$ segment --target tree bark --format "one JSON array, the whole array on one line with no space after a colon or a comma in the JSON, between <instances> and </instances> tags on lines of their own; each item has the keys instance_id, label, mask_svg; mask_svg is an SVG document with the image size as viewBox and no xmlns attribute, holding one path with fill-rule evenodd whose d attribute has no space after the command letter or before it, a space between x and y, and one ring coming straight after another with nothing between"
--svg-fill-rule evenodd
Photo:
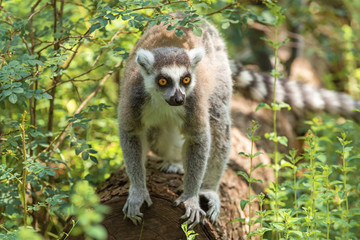
<instances>
[{"instance_id":1,"label":"tree bark","mask_svg":"<svg viewBox=\"0 0 360 240\"><path fill-rule=\"evenodd\" d=\"M118 170L97 189L102 203L111 207L111 213L106 216L103 223L108 232L108 239L114 240L151 239L187 239L179 226L184 220L179 219L184 213L184 208L181 204L178 208L172 206L173 201L180 195L183 176L179 174L169 174L161 172L157 169L161 161L154 156L149 155L147 163L147 184L153 203L152 207L143 206L141 210L144 216L141 226L136 226L129 220L124 218L122 210L128 195L129 183L124 167ZM239 152L250 153L251 142L246 136L247 128L251 126L251 120L257 120L262 126L258 132L258 136L263 136L263 132L272 132L272 117L271 112L264 110L254 112L257 104L238 96L232 102L232 115L233 119L231 152L228 168L223 176L219 190L221 201L221 212L217 224L213 225L206 219L204 225L200 224L195 227L195 232L199 234L195 239L245 239L249 229L247 225L239 222L229 223L238 218L245 218L248 222L248 205L243 211L240 206L240 199L248 200L248 184L244 178L238 175L236 171L243 171L249 174L250 160L238 155ZM274 181L273 170L268 167L262 167L253 172L253 177L262 180L263 184L253 182L250 193L255 194L262 192L269 182ZM279 113L278 122L281 126L279 134L286 135L289 139L289 146L297 145L295 140L294 125L288 116L284 117ZM257 142L254 152L273 152L273 145L267 140L262 139ZM253 167L260 163L270 164L270 159L265 153L254 159ZM255 200L252 204L252 217L258 209L258 204ZM202 207L206 210L206 203L202 202ZM254 231L257 226L253 226L251 230Z\"/></svg>"}]
</instances>

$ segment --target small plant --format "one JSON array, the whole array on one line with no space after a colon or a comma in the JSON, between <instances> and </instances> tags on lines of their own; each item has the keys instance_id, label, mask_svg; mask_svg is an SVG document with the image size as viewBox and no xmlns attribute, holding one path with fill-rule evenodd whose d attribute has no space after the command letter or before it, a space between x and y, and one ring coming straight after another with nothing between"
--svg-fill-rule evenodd
<instances>
[{"instance_id":1,"label":"small plant","mask_svg":"<svg viewBox=\"0 0 360 240\"><path fill-rule=\"evenodd\" d=\"M309 166L309 171L304 174L307 178L310 186L310 197L308 205L310 205L310 215L312 220L311 223L311 231L310 229L311 234L314 234L314 238L317 239L317 214L316 203L319 191L319 185L318 183L320 179L317 176L321 173L318 171L319 163L315 160L319 157L318 146L318 137L314 135L314 134L310 129L305 139L305 143L307 146L305 150L304 158L309 161L310 161Z\"/></svg>"},{"instance_id":2,"label":"small plant","mask_svg":"<svg viewBox=\"0 0 360 240\"><path fill-rule=\"evenodd\" d=\"M274 151L272 155L274 162L273 167L275 171L275 182L270 185L269 190L272 192L268 195L271 201L271 205L274 206L274 221L276 224L279 220L279 206L281 202L279 186L279 171L281 167L279 163L282 156L278 150L278 143L287 146L287 138L284 136L278 136L277 129L277 112L285 108L289 110L291 109L289 105L285 103L281 103L277 102L276 93L276 85L278 80L282 75L278 70L278 52L279 48L285 44L289 40L287 39L281 42L278 41L278 33L279 27L283 24L285 20L285 16L283 12L283 9L271 0L267 0L262 2L268 7L271 14L274 18L272 23L268 23L274 26L274 40L263 38L274 50L274 58L275 56L274 68L271 73L274 79L273 86L273 100L270 106L263 103L258 106L256 110L262 108L266 108L271 110L273 114L273 132L265 134L266 138L274 142ZM272 224L273 230L278 233L281 230L276 228L277 225ZM276 240L280 238L277 233Z\"/></svg>"},{"instance_id":3,"label":"small plant","mask_svg":"<svg viewBox=\"0 0 360 240\"><path fill-rule=\"evenodd\" d=\"M254 153L254 142L260 139L260 137L255 135L256 130L261 126L255 121L252 121L252 127L248 128L248 131L251 133L246 135L251 141L251 147L250 154L247 154L243 152L240 152L239 155L243 155L247 158L249 158L250 162L249 176L247 176L247 174L243 172L238 172L238 174L243 176L248 182L249 186L248 187L248 200L241 200L240 204L243 211L247 203L248 205L248 214L249 218L248 222L249 232L248 237L251 233L251 227L253 224L253 222L251 218L252 213L251 212L251 208L252 200L256 198L258 196L254 195L251 195L251 188L252 190L251 183L254 182L261 182L262 184L262 181L258 179L254 179L252 176L253 171L255 171L255 170L263 165L262 163L259 164L253 168L253 159L263 153L260 152Z\"/></svg>"},{"instance_id":4,"label":"small plant","mask_svg":"<svg viewBox=\"0 0 360 240\"><path fill-rule=\"evenodd\" d=\"M181 225L181 227L186 237L186 240L195 240L195 238L198 234L194 232L196 231L189 229L188 228L188 224L189 223L185 222Z\"/></svg>"},{"instance_id":5,"label":"small plant","mask_svg":"<svg viewBox=\"0 0 360 240\"><path fill-rule=\"evenodd\" d=\"M349 205L349 196L358 193L356 185L348 183L348 174L354 171L355 167L349 167L349 162L360 157L349 145L351 141L347 140L343 128L350 128L346 124L342 128L327 120L323 123L316 119L309 123L311 127L304 138L305 144L303 157L298 155L296 150L291 150L286 157L289 161L281 160L283 155L278 152L278 143L287 146L287 139L277 134L276 124L277 118L277 112L284 108L290 109L289 105L276 102L276 82L281 75L277 68L278 60L277 51L287 40L278 43L278 30L284 19L284 14L281 8L272 1L266 0L265 4L274 18L272 25L274 26L274 40L264 39L274 50L275 62L274 69L271 73L274 79L272 104L261 103L257 109L264 108L270 109L273 113L273 132L265 134L265 137L274 142L274 151L272 155L275 178L274 183L270 183L267 192L270 206L272 210L268 211L266 222L272 230L271 234L265 234L270 239L291 239L295 238L312 239L351 239L360 237L354 229L359 226L354 219L360 219L353 213L360 211L356 204L357 200L351 198L353 203ZM335 142L336 138L340 131L342 137L337 138L341 145L340 150L336 151L340 156L339 160L342 166L337 164L334 155L334 150L338 147ZM279 181L279 173L286 179L281 184ZM262 221L266 214L259 212ZM243 205L247 204L246 200L242 200ZM266 227L261 227L261 229L266 231ZM348 208L352 205L352 211ZM291 169L290 173L287 169Z\"/></svg>"},{"instance_id":6,"label":"small plant","mask_svg":"<svg viewBox=\"0 0 360 240\"><path fill-rule=\"evenodd\" d=\"M249 153L240 152L239 154L249 159L250 163L249 175L241 171L236 173L240 175L245 178L249 185L248 188L248 199L246 200L242 199L240 202L240 206L243 211L248 204L248 234L247 233L248 239L255 235L260 235L263 239L263 234L270 229L266 228L263 228L263 220L266 215L270 214L270 211L263 210L263 207L265 195L262 192L258 195L252 195L251 192L252 187L251 186L252 183L255 182L263 183L261 179L257 179L253 178L253 172L264 165L262 162L253 167L253 159L258 156L262 154L261 152L254 153L254 146L255 142L261 138L255 135L255 133L260 126L257 121L252 121L252 126L248 129L249 133L247 135L251 142L251 148ZM252 202L256 199L258 199L260 207L260 211L255 213L260 217L256 219L252 218L252 211L251 213ZM255 231L252 231L252 226L256 223L260 223L260 228ZM230 222L230 223L238 221L245 223L245 219L241 218L238 218Z\"/></svg>"},{"instance_id":7,"label":"small plant","mask_svg":"<svg viewBox=\"0 0 360 240\"><path fill-rule=\"evenodd\" d=\"M282 161L281 164L282 168L289 167L292 169L292 177L291 186L293 190L293 201L295 205L294 207L295 207L296 216L298 216L299 209L298 204L297 197L298 199L297 192L299 187L298 186L297 179L298 167L297 165L300 160L302 160L302 158L301 156L297 156L297 150L294 149L289 151L289 155L286 155L286 158L290 161Z\"/></svg>"},{"instance_id":8,"label":"small plant","mask_svg":"<svg viewBox=\"0 0 360 240\"><path fill-rule=\"evenodd\" d=\"M352 189L352 187L351 186L347 184L348 178L348 173L355 170L355 167L349 167L349 161L355 158L351 157L349 157L350 153L353 148L352 146L347 146L350 145L352 141L348 140L346 134L343 132L339 138L338 136L338 141L340 142L341 146L341 150L337 151L338 154L340 154L340 158L342 162L342 166L341 171L343 175L342 181L343 187L342 185L342 190L339 195L339 196L341 200L344 204L343 208L344 210L341 218L344 222L344 225L342 229L342 236L343 236L349 239L351 238L349 231L350 226L350 218L352 217L349 210L349 204L348 197L349 193Z\"/></svg>"},{"instance_id":9,"label":"small plant","mask_svg":"<svg viewBox=\"0 0 360 240\"><path fill-rule=\"evenodd\" d=\"M251 235L248 236L256 235L260 235L260 239L262 240L264 236L264 233L268 232L266 231L271 231L271 230L268 226L267 228L268 224L265 221L265 220L268 215L273 213L272 210L268 210L264 209L264 205L265 201L264 202L265 196L265 194L264 193L260 193L258 196L259 206L259 211L256 211L256 215L260 216L256 219L254 223L260 223L260 228L255 231L249 234Z\"/></svg>"}]
</instances>

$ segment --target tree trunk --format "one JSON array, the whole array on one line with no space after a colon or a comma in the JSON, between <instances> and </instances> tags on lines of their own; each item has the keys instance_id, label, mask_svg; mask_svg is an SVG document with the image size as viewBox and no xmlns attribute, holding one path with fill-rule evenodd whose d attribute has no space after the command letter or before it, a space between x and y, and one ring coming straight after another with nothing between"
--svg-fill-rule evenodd
<instances>
[{"instance_id":1,"label":"tree trunk","mask_svg":"<svg viewBox=\"0 0 360 240\"><path fill-rule=\"evenodd\" d=\"M118 170L97 189L102 203L111 207L111 213L107 215L103 223L107 230L109 235L108 239L115 240L125 240L142 239L146 240L159 239L174 240L186 238L180 226L184 220L179 219L184 213L184 206L173 207L172 203L180 195L183 176L179 174L166 174L157 169L161 161L154 156L149 155L147 163L147 184L153 203L152 207L143 206L141 210L144 215L143 223L137 227L129 220L124 218L122 210L128 195L129 183L124 167ZM195 232L199 234L195 239L245 239L249 230L247 225L239 222L228 223L238 218L245 218L248 222L248 205L243 211L240 207L240 199L248 200L248 184L244 178L238 175L237 171L249 172L250 164L249 160L237 154L241 152L250 153L251 142L246 136L247 128L251 126L251 120L257 120L262 126L257 134L263 137L263 132L272 132L272 117L271 112L264 110L254 112L257 104L238 96L232 101L232 115L233 119L231 152L228 167L222 179L219 192L221 199L221 212L217 224L213 225L206 219L204 225L200 224L195 227ZM264 184L252 183L251 194L257 194L264 190L267 184L274 179L272 169L268 167L260 167L253 173L253 177L262 180ZM281 127L279 134L286 135L289 139L289 145L296 146L295 135L292 131L294 122L289 122L288 118L278 114L278 123ZM273 152L272 145L268 140L262 139L257 142L254 152ZM265 153L254 159L253 167L260 163L270 164L270 159ZM252 205L252 217L259 208L256 200ZM206 203L202 203L202 207L206 208ZM254 231L257 226L253 226L251 230Z\"/></svg>"}]
</instances>

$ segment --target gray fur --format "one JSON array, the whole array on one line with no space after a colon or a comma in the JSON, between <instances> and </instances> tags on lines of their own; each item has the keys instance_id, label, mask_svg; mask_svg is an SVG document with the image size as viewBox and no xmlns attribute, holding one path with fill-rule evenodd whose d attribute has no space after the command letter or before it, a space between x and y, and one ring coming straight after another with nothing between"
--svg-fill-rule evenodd
<instances>
[{"instance_id":1,"label":"gray fur","mask_svg":"<svg viewBox=\"0 0 360 240\"><path fill-rule=\"evenodd\" d=\"M159 168L168 172L184 172L184 191L173 205L177 205L183 202L185 206L185 213L182 218L187 220L190 227L196 226L207 215L211 221L215 222L220 212L220 199L217 193L221 177L226 167L230 146L230 101L232 93L232 84L231 73L226 51L225 45L215 28L206 22L202 27L202 37L196 37L190 29L184 29L185 37L179 38L171 31L166 31L167 25L154 26L147 30L141 38L129 58L120 90L119 113L119 123L120 141L123 151L126 168L131 184L129 196L123 210L126 216L137 224L141 219L140 208L144 201L151 205L148 191L146 187L144 162L148 148L165 161ZM199 194L208 200L209 208L207 214L200 208ZM165 78L168 84L165 86L159 85L159 78ZM191 79L189 84L183 84L185 76Z\"/></svg>"},{"instance_id":2,"label":"gray fur","mask_svg":"<svg viewBox=\"0 0 360 240\"><path fill-rule=\"evenodd\" d=\"M351 118L360 123L360 113L351 110L360 107L360 100L357 100L346 94L321 88L315 87L309 84L285 79L278 79L276 94L276 102L283 102L288 103L297 114L301 114L306 111L311 111L315 112L324 111L333 114L338 114L347 118ZM244 96L257 101L264 102L272 102L273 98L273 89L274 79L270 74L262 73L257 73L250 70L246 69L239 65L234 65L232 74L234 81L234 87L235 91L241 92ZM266 86L265 91L259 91L259 86L262 85Z\"/></svg>"}]
</instances>

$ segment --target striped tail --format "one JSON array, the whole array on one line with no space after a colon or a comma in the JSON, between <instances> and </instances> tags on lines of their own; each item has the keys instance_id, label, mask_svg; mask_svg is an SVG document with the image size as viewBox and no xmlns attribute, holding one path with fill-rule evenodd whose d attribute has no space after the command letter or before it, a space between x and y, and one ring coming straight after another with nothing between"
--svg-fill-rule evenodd
<instances>
[{"instance_id":1,"label":"striped tail","mask_svg":"<svg viewBox=\"0 0 360 240\"><path fill-rule=\"evenodd\" d=\"M324 111L334 115L340 115L346 118L351 118L360 123L360 112L352 111L354 109L360 109L360 101L353 98L347 94L316 87L305 83L283 79L278 79L276 86L276 103L284 102L290 105L296 114L301 114L306 111L319 112ZM274 81L274 77L266 73L259 73L245 68L240 65L234 65L232 74L234 85L234 91L239 92L245 97L260 102L265 102L269 103L273 101Z\"/></svg>"}]
</instances>

